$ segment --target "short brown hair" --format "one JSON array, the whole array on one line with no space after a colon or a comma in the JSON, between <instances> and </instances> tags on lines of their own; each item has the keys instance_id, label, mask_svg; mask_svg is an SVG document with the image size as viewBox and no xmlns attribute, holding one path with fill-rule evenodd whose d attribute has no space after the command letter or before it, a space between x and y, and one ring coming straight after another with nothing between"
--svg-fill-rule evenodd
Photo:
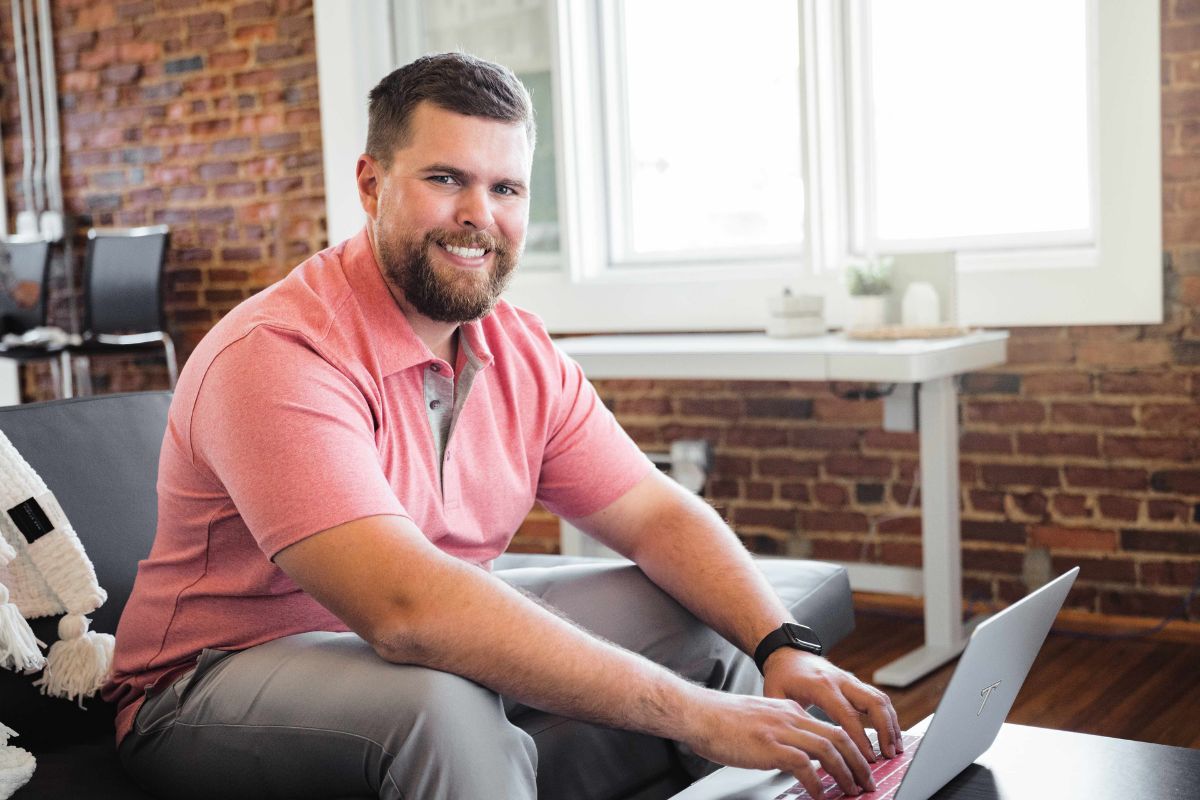
<instances>
[{"instance_id":1,"label":"short brown hair","mask_svg":"<svg viewBox=\"0 0 1200 800\"><path fill-rule=\"evenodd\" d=\"M532 149L537 138L532 104L528 91L508 68L464 53L453 52L424 56L391 72L369 94L368 129L366 153L387 167L391 164L393 154L410 140L410 119L420 102L428 101L443 109L464 115L481 117L524 125Z\"/></svg>"}]
</instances>

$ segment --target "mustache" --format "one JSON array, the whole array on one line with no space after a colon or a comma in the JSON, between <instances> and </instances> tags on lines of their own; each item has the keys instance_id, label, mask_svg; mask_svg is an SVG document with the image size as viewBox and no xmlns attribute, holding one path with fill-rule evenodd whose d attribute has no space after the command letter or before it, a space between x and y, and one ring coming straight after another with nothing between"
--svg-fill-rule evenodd
<instances>
[{"instance_id":1,"label":"mustache","mask_svg":"<svg viewBox=\"0 0 1200 800\"><path fill-rule=\"evenodd\" d=\"M485 231L451 231L436 229L427 232L424 238L426 245L433 244L439 244L472 249L480 248L504 254L510 252L512 248L509 242L505 239L491 235Z\"/></svg>"}]
</instances>

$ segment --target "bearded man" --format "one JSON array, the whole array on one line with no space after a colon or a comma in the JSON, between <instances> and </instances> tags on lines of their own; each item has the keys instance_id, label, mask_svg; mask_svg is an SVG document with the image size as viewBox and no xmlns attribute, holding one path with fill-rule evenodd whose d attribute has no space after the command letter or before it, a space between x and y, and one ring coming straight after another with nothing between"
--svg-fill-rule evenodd
<instances>
[{"instance_id":1,"label":"bearded man","mask_svg":"<svg viewBox=\"0 0 1200 800\"><path fill-rule=\"evenodd\" d=\"M862 713L877 727L887 756L900 744L896 714L884 695L807 651L757 647L791 618L732 533L709 507L658 473L615 422L577 366L555 348L539 319L498 299L521 254L527 226L534 125L528 93L507 69L458 53L423 58L387 76L370 94L368 142L355 176L368 222L362 233L305 261L279 283L232 310L201 342L178 380L159 466L159 527L118 629L114 676L104 695L118 703L119 754L136 780L163 797L529 798L536 795L536 739L511 722L529 708L678 741L701 774L707 762L791 770L820 797L810 754L852 795L871 787ZM561 615L489 571L536 500L637 562L639 603L624 609L604 587L576 587ZM665 647L645 658L626 648L651 650L632 633L649 628ZM800 704L817 703L843 725L837 728L809 717ZM757 695L756 648L768 697Z\"/></svg>"}]
</instances>

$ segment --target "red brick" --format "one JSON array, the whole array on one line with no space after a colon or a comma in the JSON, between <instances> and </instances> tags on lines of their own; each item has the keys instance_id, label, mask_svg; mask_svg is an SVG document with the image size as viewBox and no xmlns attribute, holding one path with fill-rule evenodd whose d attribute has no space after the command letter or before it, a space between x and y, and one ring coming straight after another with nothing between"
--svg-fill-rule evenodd
<instances>
[{"instance_id":1,"label":"red brick","mask_svg":"<svg viewBox=\"0 0 1200 800\"><path fill-rule=\"evenodd\" d=\"M965 404L965 417L967 421L1010 425L1015 424L1042 422L1045 418L1045 408L1041 403L1034 401L1011 401L989 402L972 400Z\"/></svg>"},{"instance_id":2,"label":"red brick","mask_svg":"<svg viewBox=\"0 0 1200 800\"><path fill-rule=\"evenodd\" d=\"M1165 460L1186 462L1200 457L1200 440L1174 437L1120 436L1105 434L1103 442L1103 450L1106 458L1131 458L1147 460Z\"/></svg>"},{"instance_id":3,"label":"red brick","mask_svg":"<svg viewBox=\"0 0 1200 800\"><path fill-rule=\"evenodd\" d=\"M975 520L963 520L962 525L962 539L967 540L977 540L997 542L1006 542L1014 544L1022 544L1026 541L1027 535L1026 525L1010 522Z\"/></svg>"},{"instance_id":4,"label":"red brick","mask_svg":"<svg viewBox=\"0 0 1200 800\"><path fill-rule=\"evenodd\" d=\"M1158 471L1151 475L1151 486L1153 490L1159 492L1195 495L1200 495L1200 469L1175 469Z\"/></svg>"},{"instance_id":5,"label":"red brick","mask_svg":"<svg viewBox=\"0 0 1200 800\"><path fill-rule=\"evenodd\" d=\"M1079 581L1092 582L1133 584L1136 580L1136 571L1134 562L1130 559L1114 558L1085 558L1077 556L1063 557L1052 558L1052 569L1057 574L1064 572L1075 566L1080 566Z\"/></svg>"},{"instance_id":6,"label":"red brick","mask_svg":"<svg viewBox=\"0 0 1200 800\"><path fill-rule=\"evenodd\" d=\"M1023 465L997 464L982 465L981 475L984 485L991 487L1033 486L1042 487L1058 487L1061 483L1058 469L1054 467Z\"/></svg>"},{"instance_id":7,"label":"red brick","mask_svg":"<svg viewBox=\"0 0 1200 800\"><path fill-rule=\"evenodd\" d=\"M1058 341L1010 341L1008 347L1008 365L1039 364L1052 364L1059 365L1072 363L1074 355L1074 348L1070 341L1063 340ZM1200 94L1197 98L1197 106L1200 111Z\"/></svg>"},{"instance_id":8,"label":"red brick","mask_svg":"<svg viewBox=\"0 0 1200 800\"><path fill-rule=\"evenodd\" d=\"M264 257L261 248L257 247L226 247L221 250L221 258L225 261L255 261L260 260Z\"/></svg>"},{"instance_id":9,"label":"red brick","mask_svg":"<svg viewBox=\"0 0 1200 800\"><path fill-rule=\"evenodd\" d=\"M1017 437L1017 449L1020 453L1032 455L1079 456L1096 458L1099 454L1099 442L1096 434L1044 433L1032 433L1018 432Z\"/></svg>"},{"instance_id":10,"label":"red brick","mask_svg":"<svg viewBox=\"0 0 1200 800\"><path fill-rule=\"evenodd\" d=\"M899 541L885 541L880 544L880 558L883 563L897 566L920 567L922 563L922 549L920 543Z\"/></svg>"},{"instance_id":11,"label":"red brick","mask_svg":"<svg viewBox=\"0 0 1200 800\"><path fill-rule=\"evenodd\" d=\"M245 3L234 7L231 14L232 19L239 22L256 18L270 18L275 12L273 4L269 2L262 1Z\"/></svg>"},{"instance_id":12,"label":"red brick","mask_svg":"<svg viewBox=\"0 0 1200 800\"><path fill-rule=\"evenodd\" d=\"M758 501L769 501L774 499L775 489L773 484L765 482L746 482L744 485L744 495L746 499Z\"/></svg>"},{"instance_id":13,"label":"red brick","mask_svg":"<svg viewBox=\"0 0 1200 800\"><path fill-rule=\"evenodd\" d=\"M868 518L863 514L854 512L838 511L801 511L800 516L800 529L805 531L845 532L864 533L869 530Z\"/></svg>"},{"instance_id":14,"label":"red brick","mask_svg":"<svg viewBox=\"0 0 1200 800\"><path fill-rule=\"evenodd\" d=\"M970 507L977 511L992 513L1003 513L1005 509L1005 494L1001 492L974 489L969 492Z\"/></svg>"},{"instance_id":15,"label":"red brick","mask_svg":"<svg viewBox=\"0 0 1200 800\"><path fill-rule=\"evenodd\" d=\"M749 551L754 554L774 556L784 555L787 551L786 540L778 535L757 533L752 534L738 533L739 537Z\"/></svg>"},{"instance_id":16,"label":"red brick","mask_svg":"<svg viewBox=\"0 0 1200 800\"><path fill-rule=\"evenodd\" d=\"M827 457L824 462L826 473L833 476L856 478L871 477L884 478L891 477L893 470L893 463L890 459L884 458L859 456L852 454L835 453Z\"/></svg>"},{"instance_id":17,"label":"red brick","mask_svg":"<svg viewBox=\"0 0 1200 800\"><path fill-rule=\"evenodd\" d=\"M877 426L882 418L882 401L868 401L846 400L834 397L819 397L814 400L813 418L826 422L859 422Z\"/></svg>"},{"instance_id":18,"label":"red brick","mask_svg":"<svg viewBox=\"0 0 1200 800\"><path fill-rule=\"evenodd\" d=\"M824 451L831 451L852 450L857 446L861 435L858 430L823 427L792 429L788 431L788 445L793 448L800 449L812 449Z\"/></svg>"},{"instance_id":19,"label":"red brick","mask_svg":"<svg viewBox=\"0 0 1200 800\"><path fill-rule=\"evenodd\" d=\"M774 426L767 428L746 427L741 425L729 429L726 433L724 441L728 447L772 448L781 448L787 445L787 432Z\"/></svg>"},{"instance_id":20,"label":"red brick","mask_svg":"<svg viewBox=\"0 0 1200 800\"><path fill-rule=\"evenodd\" d=\"M1045 396L1090 394L1092 390L1092 380L1089 374L1073 372L1050 372L1025 375L1023 379L1024 394L1028 397Z\"/></svg>"},{"instance_id":21,"label":"red brick","mask_svg":"<svg viewBox=\"0 0 1200 800\"><path fill-rule=\"evenodd\" d=\"M920 536L922 532L922 520L919 516L899 517L890 516L876 523L876 531L880 534L890 534L912 536Z\"/></svg>"},{"instance_id":22,"label":"red brick","mask_svg":"<svg viewBox=\"0 0 1200 800\"><path fill-rule=\"evenodd\" d=\"M1149 487L1149 474L1142 469L1065 466L1063 472L1067 485L1074 487L1119 489L1130 490L1143 490Z\"/></svg>"},{"instance_id":23,"label":"red brick","mask_svg":"<svg viewBox=\"0 0 1200 800\"><path fill-rule=\"evenodd\" d=\"M1175 404L1161 404L1147 405L1142 408L1142 425L1145 429L1153 431L1170 432L1193 434L1200 429L1200 406L1194 403L1179 403Z\"/></svg>"},{"instance_id":24,"label":"red brick","mask_svg":"<svg viewBox=\"0 0 1200 800\"><path fill-rule=\"evenodd\" d=\"M1200 576L1200 561L1194 560L1185 561L1144 561L1139 566L1142 585L1150 587L1161 586L1192 587Z\"/></svg>"},{"instance_id":25,"label":"red brick","mask_svg":"<svg viewBox=\"0 0 1200 800\"><path fill-rule=\"evenodd\" d=\"M877 430L869 430L864 433L863 440L864 449L881 450L914 451L918 450L918 437L917 433L896 432Z\"/></svg>"},{"instance_id":26,"label":"red brick","mask_svg":"<svg viewBox=\"0 0 1200 800\"><path fill-rule=\"evenodd\" d=\"M1188 504L1179 501L1163 500L1149 500L1148 505L1148 516L1151 521L1170 522L1187 522L1192 509Z\"/></svg>"},{"instance_id":27,"label":"red brick","mask_svg":"<svg viewBox=\"0 0 1200 800\"><path fill-rule=\"evenodd\" d=\"M961 453L1009 454L1013 452L1012 435L1005 433L992 433L973 431L966 431L961 434L959 446Z\"/></svg>"},{"instance_id":28,"label":"red brick","mask_svg":"<svg viewBox=\"0 0 1200 800\"><path fill-rule=\"evenodd\" d=\"M843 486L837 484L823 483L818 483L813 488L813 493L816 501L822 505L836 508L840 508L845 506L849 500L849 494Z\"/></svg>"},{"instance_id":29,"label":"red brick","mask_svg":"<svg viewBox=\"0 0 1200 800\"><path fill-rule=\"evenodd\" d=\"M1072 528L1056 526L1036 526L1031 530L1030 541L1032 545L1046 547L1052 550L1099 551L1111 552L1116 551L1119 539L1118 531L1083 528Z\"/></svg>"},{"instance_id":30,"label":"red brick","mask_svg":"<svg viewBox=\"0 0 1200 800\"><path fill-rule=\"evenodd\" d=\"M842 539L810 538L812 549L811 558L834 561L858 562L862 559L862 547L860 543Z\"/></svg>"},{"instance_id":31,"label":"red brick","mask_svg":"<svg viewBox=\"0 0 1200 800\"><path fill-rule=\"evenodd\" d=\"M1122 522L1131 522L1137 520L1140 513L1141 501L1135 498L1114 496L1101 496L1098 501L1100 512L1103 517Z\"/></svg>"},{"instance_id":32,"label":"red brick","mask_svg":"<svg viewBox=\"0 0 1200 800\"><path fill-rule=\"evenodd\" d=\"M1045 495L1035 492L1028 493L1014 493L1007 496L1006 511L1012 519L1028 521L1045 519L1048 505L1048 500Z\"/></svg>"},{"instance_id":33,"label":"red brick","mask_svg":"<svg viewBox=\"0 0 1200 800\"><path fill-rule=\"evenodd\" d=\"M1143 397L1153 395L1185 395L1187 391L1187 374L1176 372L1139 371L1127 373L1113 373L1101 375L1099 379L1099 390L1106 394L1125 394Z\"/></svg>"},{"instance_id":34,"label":"red brick","mask_svg":"<svg viewBox=\"0 0 1200 800\"><path fill-rule=\"evenodd\" d=\"M1091 513L1088 506L1088 500L1085 496L1069 494L1056 494L1051 500L1051 507L1055 515L1075 518L1090 517Z\"/></svg>"},{"instance_id":35,"label":"red brick","mask_svg":"<svg viewBox=\"0 0 1200 800\"><path fill-rule=\"evenodd\" d=\"M668 398L654 397L645 397L641 398L617 398L615 412L618 416L627 415L652 416L669 416L672 411L671 402Z\"/></svg>"},{"instance_id":36,"label":"red brick","mask_svg":"<svg viewBox=\"0 0 1200 800\"><path fill-rule=\"evenodd\" d=\"M1051 407L1051 418L1053 422L1084 426L1113 427L1132 427L1136 424L1132 406L1126 405L1091 403L1054 403Z\"/></svg>"},{"instance_id":37,"label":"red brick","mask_svg":"<svg viewBox=\"0 0 1200 800\"><path fill-rule=\"evenodd\" d=\"M962 565L964 570L969 570L993 573L1002 573L1012 575L1020 575L1023 569L1024 556L1022 552L1012 550L986 549L971 546L962 548Z\"/></svg>"},{"instance_id":38,"label":"red brick","mask_svg":"<svg viewBox=\"0 0 1200 800\"><path fill-rule=\"evenodd\" d=\"M735 527L749 526L774 528L787 531L797 530L797 513L795 509L786 509L769 507L747 506L739 506L732 509L731 514L731 521Z\"/></svg>"},{"instance_id":39,"label":"red brick","mask_svg":"<svg viewBox=\"0 0 1200 800\"><path fill-rule=\"evenodd\" d=\"M745 414L749 417L762 417L784 419L809 419L812 415L812 401L807 399L791 398L773 398L751 397L744 401Z\"/></svg>"},{"instance_id":40,"label":"red brick","mask_svg":"<svg viewBox=\"0 0 1200 800\"><path fill-rule=\"evenodd\" d=\"M1200 554L1200 533L1193 531L1157 531L1133 529L1126 529L1121 532L1121 549L1128 551L1143 551L1182 554Z\"/></svg>"},{"instance_id":41,"label":"red brick","mask_svg":"<svg viewBox=\"0 0 1200 800\"><path fill-rule=\"evenodd\" d=\"M716 399L710 398L703 399L697 398L684 397L679 399L678 403L680 415L691 416L725 418L736 418L740 412L740 403L737 399L725 398Z\"/></svg>"},{"instance_id":42,"label":"red brick","mask_svg":"<svg viewBox=\"0 0 1200 800\"><path fill-rule=\"evenodd\" d=\"M757 471L759 475L767 477L816 477L818 473L818 462L784 457L759 458L757 465Z\"/></svg>"},{"instance_id":43,"label":"red brick","mask_svg":"<svg viewBox=\"0 0 1200 800\"><path fill-rule=\"evenodd\" d=\"M802 503L808 503L810 500L810 491L807 485L802 483L781 483L779 488L780 498L785 500Z\"/></svg>"}]
</instances>

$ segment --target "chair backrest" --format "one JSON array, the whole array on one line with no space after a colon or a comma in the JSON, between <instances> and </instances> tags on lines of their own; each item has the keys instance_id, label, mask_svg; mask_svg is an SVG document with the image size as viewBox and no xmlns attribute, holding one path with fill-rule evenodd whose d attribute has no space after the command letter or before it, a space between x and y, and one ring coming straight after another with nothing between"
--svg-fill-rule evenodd
<instances>
[{"instance_id":1,"label":"chair backrest","mask_svg":"<svg viewBox=\"0 0 1200 800\"><path fill-rule=\"evenodd\" d=\"M89 230L85 271L86 299L85 330L88 335L154 332L164 330L162 273L168 246L169 230L167 226L153 226L141 228Z\"/></svg>"},{"instance_id":2,"label":"chair backrest","mask_svg":"<svg viewBox=\"0 0 1200 800\"><path fill-rule=\"evenodd\" d=\"M0 244L0 334L23 333L32 328L45 325L47 317L47 293L50 263L50 242L39 239L7 239Z\"/></svg>"},{"instance_id":3,"label":"chair backrest","mask_svg":"<svg viewBox=\"0 0 1200 800\"><path fill-rule=\"evenodd\" d=\"M107 395L0 408L0 429L53 492L84 546L109 599L91 617L93 630L114 634L123 608L131 592L139 561L149 554L155 533L157 514L156 480L159 456L171 397L166 391ZM86 713L70 701L41 695L30 677L0 669L0 721L21 733L16 743L27 747L87 740L101 734L112 737L113 708L98 698L88 700ZM35 635L48 645L57 640L58 616L31 621Z\"/></svg>"}]
</instances>

